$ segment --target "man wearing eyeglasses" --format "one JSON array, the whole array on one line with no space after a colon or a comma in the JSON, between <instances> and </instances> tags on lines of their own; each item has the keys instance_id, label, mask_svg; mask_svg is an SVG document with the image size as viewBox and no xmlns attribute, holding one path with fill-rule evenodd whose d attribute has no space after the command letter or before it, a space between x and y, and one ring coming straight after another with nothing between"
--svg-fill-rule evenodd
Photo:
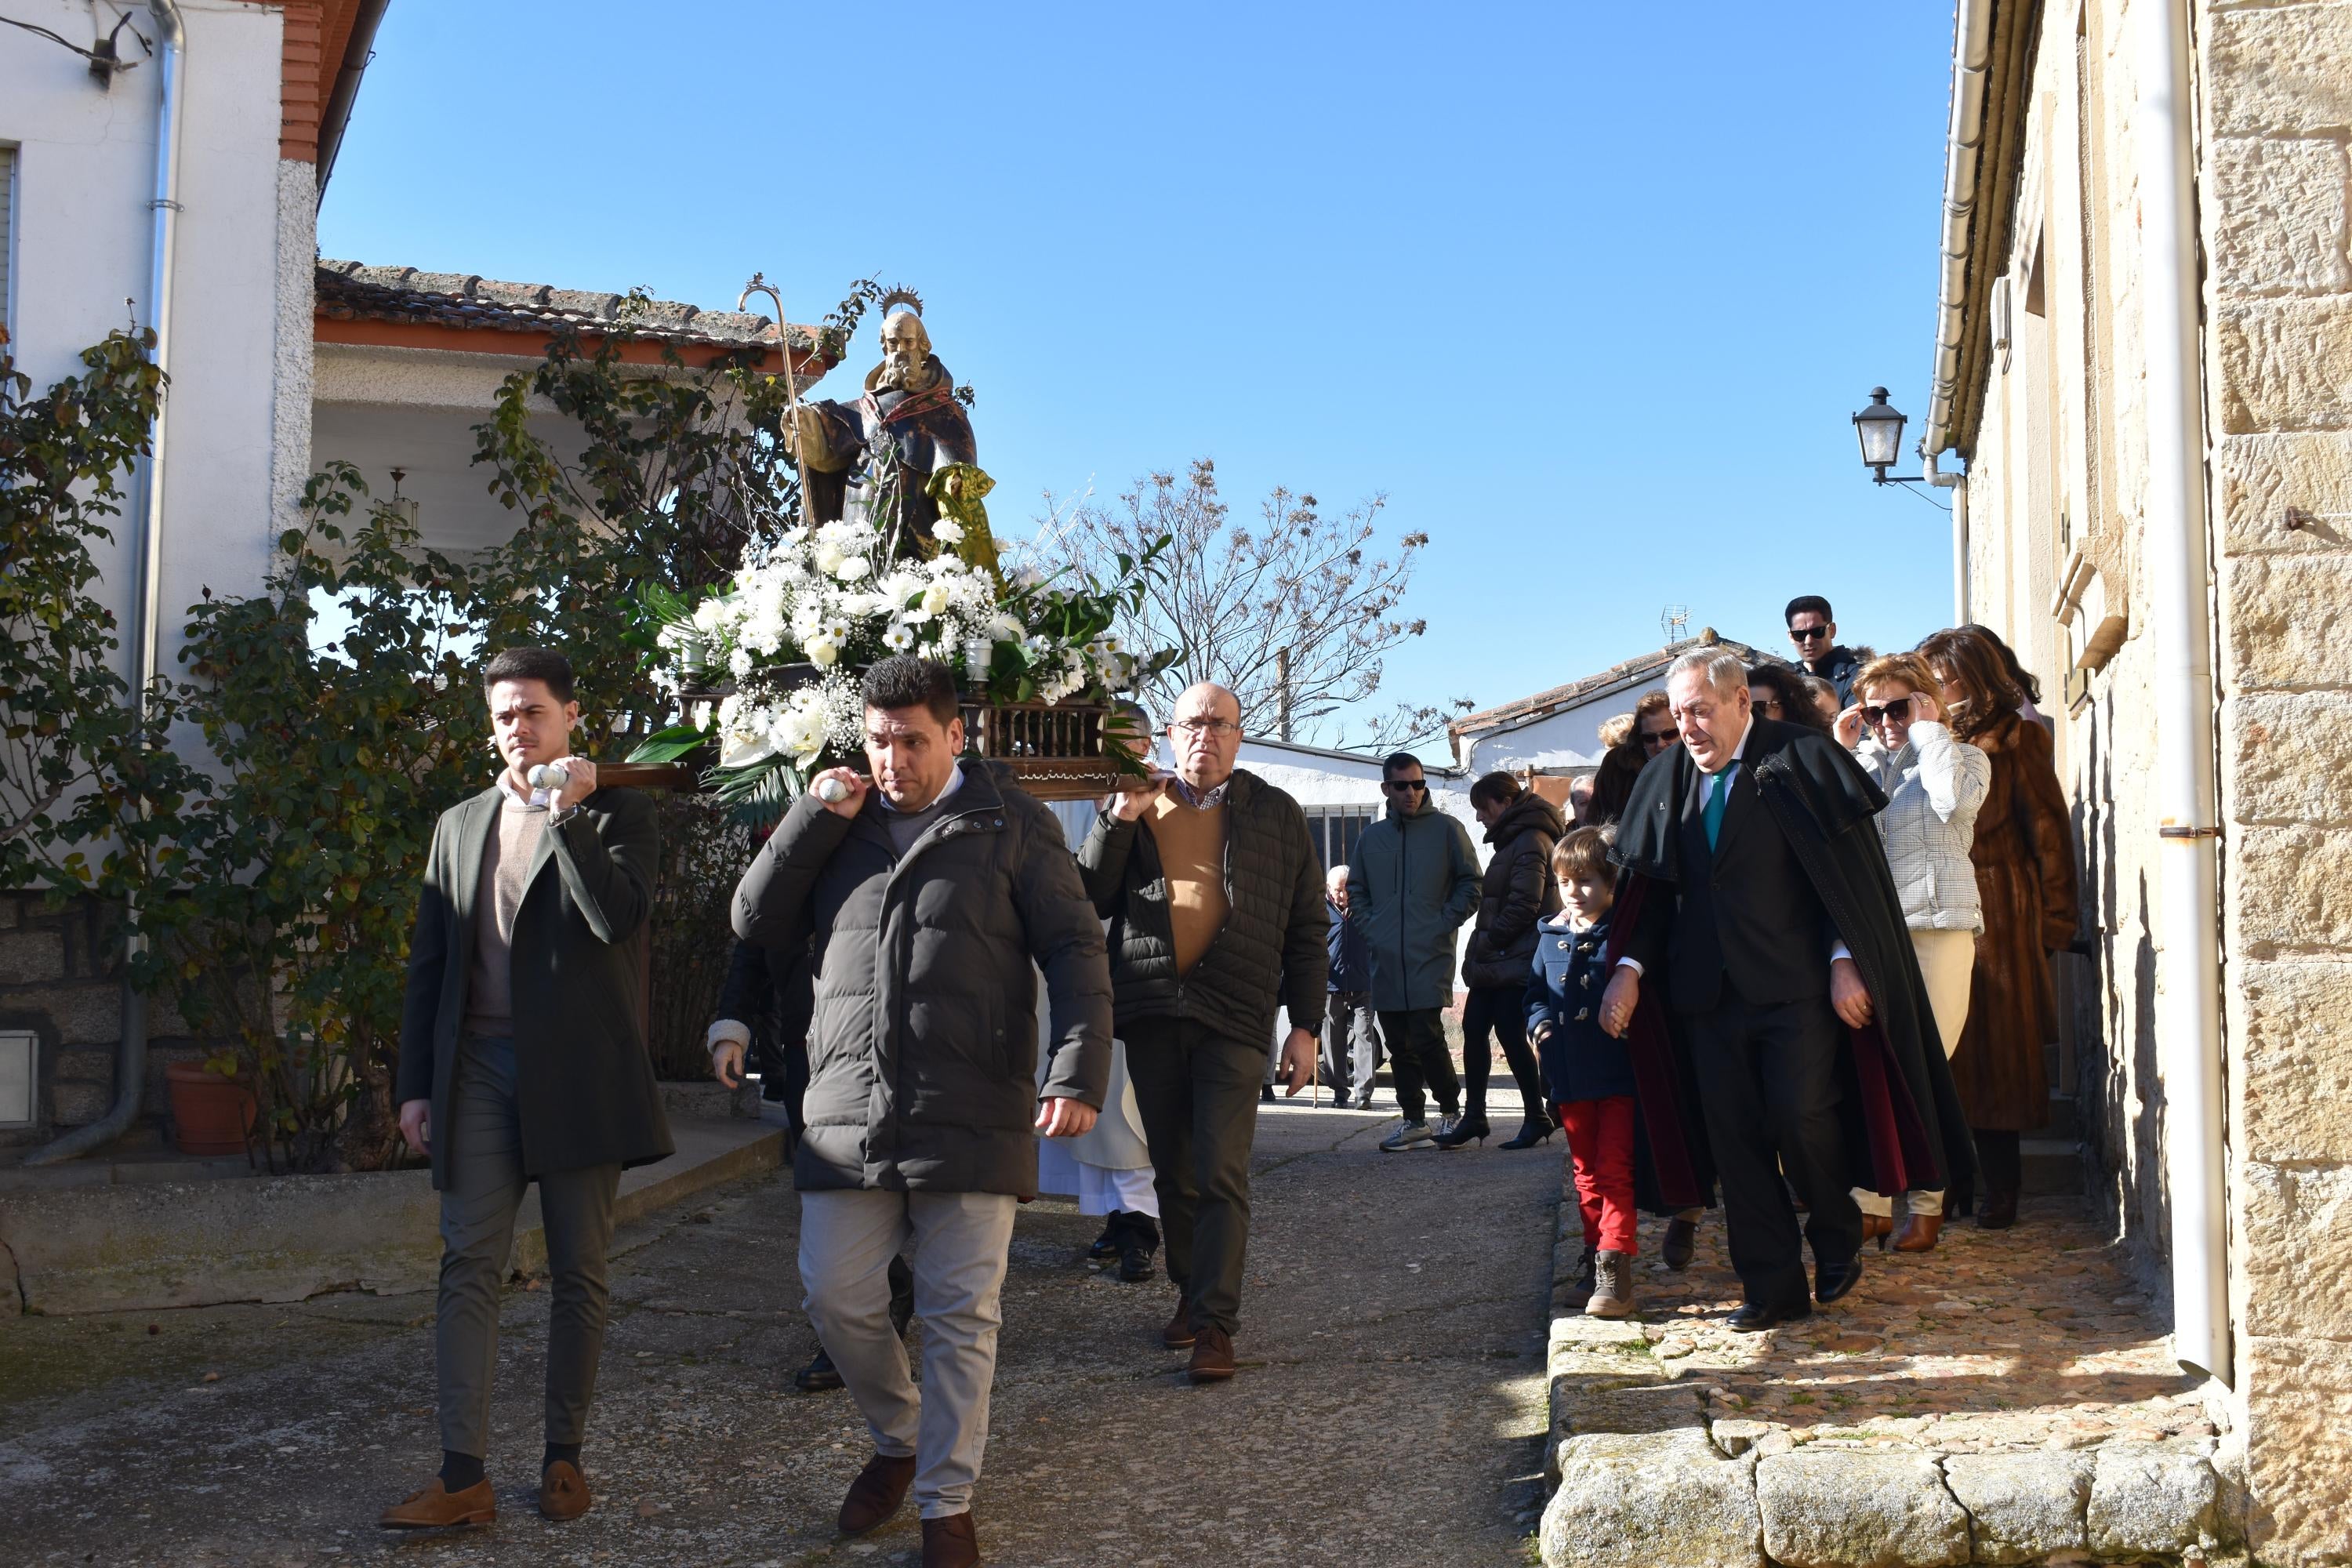
<instances>
[{"instance_id":1,"label":"man wearing eyeglasses","mask_svg":"<svg viewBox=\"0 0 2352 1568\"><path fill-rule=\"evenodd\" d=\"M1328 925L1318 858L1302 811L1291 795L1235 765L1242 737L1239 699L1224 687L1202 682L1180 696L1167 731L1176 768L1109 796L1077 855L1082 879L1098 913L1109 920L1115 1012L1154 1170L1168 1271L1181 1297L1160 1339L1171 1350L1191 1349L1189 1377L1197 1384L1232 1377L1249 1215L1249 1163L1263 1072L1278 1007L1288 1013L1282 1063L1289 1095L1307 1087L1326 1007Z\"/></svg>"},{"instance_id":2,"label":"man wearing eyeglasses","mask_svg":"<svg viewBox=\"0 0 2352 1568\"><path fill-rule=\"evenodd\" d=\"M1805 673L1829 681L1835 688L1840 709L1853 705L1853 683L1864 661L1858 652L1835 643L1836 628L1830 602L1821 595L1808 595L1790 599L1784 611L1789 635Z\"/></svg>"},{"instance_id":3,"label":"man wearing eyeglasses","mask_svg":"<svg viewBox=\"0 0 2352 1568\"><path fill-rule=\"evenodd\" d=\"M1480 866L1465 828L1454 816L1433 807L1423 767L1413 754L1397 752L1384 761L1382 786L1388 812L1363 830L1350 863L1348 893L1350 915L1363 922L1370 939L1373 1005L1391 1057L1402 1125L1379 1147L1389 1152L1431 1146L1459 1115L1461 1087L1444 1036L1441 1014L1453 1001L1457 932L1477 907L1482 880ZM1425 1091L1438 1100L1444 1124L1433 1129L1425 1118Z\"/></svg>"}]
</instances>

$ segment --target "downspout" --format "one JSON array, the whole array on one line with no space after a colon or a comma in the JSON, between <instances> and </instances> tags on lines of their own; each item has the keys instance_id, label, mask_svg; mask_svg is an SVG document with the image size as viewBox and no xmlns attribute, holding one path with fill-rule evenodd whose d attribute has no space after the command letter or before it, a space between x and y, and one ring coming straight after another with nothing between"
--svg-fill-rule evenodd
<instances>
[{"instance_id":1,"label":"downspout","mask_svg":"<svg viewBox=\"0 0 2352 1568\"><path fill-rule=\"evenodd\" d=\"M1964 625L1975 619L1969 609L1969 542L1968 522L1969 483L1966 472L1948 474L1939 471L1936 452L1927 449L1922 442L1923 476L1931 486L1952 489L1952 541L1954 598L1953 626Z\"/></svg>"},{"instance_id":2,"label":"downspout","mask_svg":"<svg viewBox=\"0 0 2352 1568\"><path fill-rule=\"evenodd\" d=\"M2171 1222L2174 1356L2185 1367L2228 1383L2231 1377L2223 1195L2223 1114L2219 986L2216 805L2200 328L2188 18L2185 0L2138 5L2138 100L2132 142L2141 156L2142 299L2147 346L2148 474L2144 533L2150 592L2157 752L2155 784L2162 911L2157 983L2169 1026L2159 1036L2159 1060L2167 1100L2166 1158Z\"/></svg>"},{"instance_id":3,"label":"downspout","mask_svg":"<svg viewBox=\"0 0 2352 1568\"><path fill-rule=\"evenodd\" d=\"M159 97L148 301L150 325L155 335L154 363L168 374L183 115L180 97L186 33L177 0L148 0L158 33ZM131 600L131 645L138 681L132 699L143 711L152 684L160 673L160 620L162 542L169 394L167 385L154 418L130 556L137 567L137 585ZM126 976L122 988L113 1101L101 1119L68 1132L26 1155L25 1165L44 1165L71 1159L110 1142L129 1130L142 1105L148 1040L147 995Z\"/></svg>"}]
</instances>

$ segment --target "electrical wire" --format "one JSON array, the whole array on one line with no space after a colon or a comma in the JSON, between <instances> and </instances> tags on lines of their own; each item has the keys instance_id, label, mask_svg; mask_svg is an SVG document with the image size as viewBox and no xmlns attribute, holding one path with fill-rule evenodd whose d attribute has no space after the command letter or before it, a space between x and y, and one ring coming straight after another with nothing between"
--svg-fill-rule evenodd
<instances>
[{"instance_id":1,"label":"electrical wire","mask_svg":"<svg viewBox=\"0 0 2352 1568\"><path fill-rule=\"evenodd\" d=\"M125 13L121 15L101 48L84 47L43 26L7 16L0 16L0 25L11 26L52 42L84 58L96 69L111 75L134 68L140 62L122 59L115 48L116 41L130 24L130 15ZM133 28L129 29L152 54L152 41Z\"/></svg>"}]
</instances>

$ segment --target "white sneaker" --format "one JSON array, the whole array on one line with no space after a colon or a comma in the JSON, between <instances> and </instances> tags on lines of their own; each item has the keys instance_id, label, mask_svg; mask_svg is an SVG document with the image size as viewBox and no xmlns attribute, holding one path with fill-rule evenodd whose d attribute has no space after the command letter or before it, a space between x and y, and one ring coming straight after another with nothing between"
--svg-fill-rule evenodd
<instances>
[{"instance_id":1,"label":"white sneaker","mask_svg":"<svg viewBox=\"0 0 2352 1568\"><path fill-rule=\"evenodd\" d=\"M1434 1132L1427 1121L1403 1122L1398 1131L1379 1144L1380 1152L1402 1152L1417 1147L1433 1147Z\"/></svg>"}]
</instances>

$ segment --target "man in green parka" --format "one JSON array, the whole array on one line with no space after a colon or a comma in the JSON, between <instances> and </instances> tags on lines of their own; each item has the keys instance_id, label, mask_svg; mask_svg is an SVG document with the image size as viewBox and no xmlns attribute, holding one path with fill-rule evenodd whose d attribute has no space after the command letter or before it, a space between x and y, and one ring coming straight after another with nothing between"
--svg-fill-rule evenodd
<instances>
[{"instance_id":1,"label":"man in green parka","mask_svg":"<svg viewBox=\"0 0 2352 1568\"><path fill-rule=\"evenodd\" d=\"M1343 913L1363 923L1370 944L1372 1004L1390 1050L1403 1125L1380 1147L1387 1152L1433 1145L1437 1132L1424 1117L1425 1093L1434 1096L1446 1125L1459 1115L1461 1089L1443 1032L1441 1012L1454 1001L1456 934L1476 908L1481 887L1481 868L1465 827L1452 816L1433 806L1424 770L1415 755L1400 752L1384 759L1382 785L1388 813L1365 829L1350 859Z\"/></svg>"}]
</instances>

